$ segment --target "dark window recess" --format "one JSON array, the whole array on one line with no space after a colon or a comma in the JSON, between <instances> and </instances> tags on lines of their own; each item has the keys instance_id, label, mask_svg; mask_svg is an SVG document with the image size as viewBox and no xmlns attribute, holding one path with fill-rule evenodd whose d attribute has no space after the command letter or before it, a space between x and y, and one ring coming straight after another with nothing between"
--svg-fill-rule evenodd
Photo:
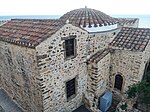
<instances>
[{"instance_id":1,"label":"dark window recess","mask_svg":"<svg viewBox=\"0 0 150 112\"><path fill-rule=\"evenodd\" d=\"M116 32L114 32L113 35L116 35Z\"/></svg>"},{"instance_id":2,"label":"dark window recess","mask_svg":"<svg viewBox=\"0 0 150 112\"><path fill-rule=\"evenodd\" d=\"M75 55L74 48L74 43L75 39L67 39L69 40L65 40L65 47L66 53L66 57L74 56Z\"/></svg>"},{"instance_id":3,"label":"dark window recess","mask_svg":"<svg viewBox=\"0 0 150 112\"><path fill-rule=\"evenodd\" d=\"M118 75L115 76L115 83L114 88L116 88L121 91L122 87L123 80L122 76L118 74Z\"/></svg>"},{"instance_id":4,"label":"dark window recess","mask_svg":"<svg viewBox=\"0 0 150 112\"><path fill-rule=\"evenodd\" d=\"M70 96L75 95L75 78L73 78L73 79L67 82L66 81L66 86L67 98L72 97Z\"/></svg>"}]
</instances>

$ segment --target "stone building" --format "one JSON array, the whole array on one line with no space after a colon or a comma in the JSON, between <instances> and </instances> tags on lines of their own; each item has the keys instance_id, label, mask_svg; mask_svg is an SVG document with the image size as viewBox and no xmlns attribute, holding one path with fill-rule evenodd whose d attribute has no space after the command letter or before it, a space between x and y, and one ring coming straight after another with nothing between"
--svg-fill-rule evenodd
<instances>
[{"instance_id":1,"label":"stone building","mask_svg":"<svg viewBox=\"0 0 150 112\"><path fill-rule=\"evenodd\" d=\"M98 105L100 96L104 94L108 90L119 95L123 96L128 88L128 86L142 80L143 76L150 61L150 29L146 28L138 28L138 19L127 19L114 18L107 15L100 11L88 8L83 8L79 9L73 10L65 14L58 19L54 20L50 19L43 20L39 19L14 19L9 21L0 27L0 99L1 101L0 106L5 111L13 110L17 109L18 112L24 111L25 112L70 112L84 104L90 111L96 112L99 111ZM10 100L4 100L5 97Z\"/></svg>"},{"instance_id":2,"label":"stone building","mask_svg":"<svg viewBox=\"0 0 150 112\"><path fill-rule=\"evenodd\" d=\"M7 23L8 20L0 20L0 26L1 26L6 23Z\"/></svg>"}]
</instances>

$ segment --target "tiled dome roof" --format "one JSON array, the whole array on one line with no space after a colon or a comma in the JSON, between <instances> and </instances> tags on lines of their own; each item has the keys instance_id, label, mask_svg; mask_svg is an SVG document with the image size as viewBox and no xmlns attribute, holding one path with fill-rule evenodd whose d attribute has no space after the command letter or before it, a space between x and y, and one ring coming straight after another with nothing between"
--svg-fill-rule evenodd
<instances>
[{"instance_id":1,"label":"tiled dome roof","mask_svg":"<svg viewBox=\"0 0 150 112\"><path fill-rule=\"evenodd\" d=\"M60 17L61 20L65 22L68 20L69 20L69 24L70 23L77 26L88 27L86 26L90 27L95 26L93 27L103 26L112 25L116 23L117 21L113 18L100 11L94 9L86 8L86 7L84 8L76 9L69 12Z\"/></svg>"}]
</instances>

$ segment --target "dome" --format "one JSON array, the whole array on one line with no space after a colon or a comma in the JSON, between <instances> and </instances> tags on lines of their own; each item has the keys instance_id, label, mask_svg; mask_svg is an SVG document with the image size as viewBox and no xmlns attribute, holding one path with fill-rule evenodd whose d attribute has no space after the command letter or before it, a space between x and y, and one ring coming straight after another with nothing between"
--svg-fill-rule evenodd
<instances>
[{"instance_id":1,"label":"dome","mask_svg":"<svg viewBox=\"0 0 150 112\"><path fill-rule=\"evenodd\" d=\"M100 27L106 26L108 27L104 29L109 29L108 26L112 26L117 23L116 19L111 17L100 11L93 9L91 9L86 7L84 8L76 9L69 12L68 12L62 16L61 15L60 20L64 21L65 23L68 19L70 21L68 22L79 27L81 27L87 30L88 29L95 27L97 27L97 30L99 26Z\"/></svg>"}]
</instances>

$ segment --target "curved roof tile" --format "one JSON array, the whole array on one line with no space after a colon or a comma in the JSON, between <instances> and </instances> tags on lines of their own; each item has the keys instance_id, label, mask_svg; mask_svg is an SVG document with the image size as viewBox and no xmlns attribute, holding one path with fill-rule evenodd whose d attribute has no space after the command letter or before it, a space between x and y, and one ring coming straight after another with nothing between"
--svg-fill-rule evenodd
<instances>
[{"instance_id":1,"label":"curved roof tile","mask_svg":"<svg viewBox=\"0 0 150 112\"><path fill-rule=\"evenodd\" d=\"M79 26L87 27L85 26L92 27L93 24L95 26L93 27L104 26L111 25L117 23L117 20L116 19L111 17L100 11L94 9L86 8L86 7L84 8L76 9L69 12L60 17L60 21L61 20L65 22L68 20L70 21L68 22L72 24L81 27Z\"/></svg>"},{"instance_id":2,"label":"curved roof tile","mask_svg":"<svg viewBox=\"0 0 150 112\"><path fill-rule=\"evenodd\" d=\"M16 19L9 21L5 24L0 27L0 40L1 40L15 44L24 46L33 48L41 42L43 41L49 37L62 27L64 25L61 21L57 20L51 20L33 19Z\"/></svg>"},{"instance_id":3,"label":"curved roof tile","mask_svg":"<svg viewBox=\"0 0 150 112\"><path fill-rule=\"evenodd\" d=\"M150 40L150 29L146 28L137 28L123 27L121 30L113 40L110 44L112 46L121 48L125 49L123 48L136 51L144 51L145 49L145 48Z\"/></svg>"},{"instance_id":4,"label":"curved roof tile","mask_svg":"<svg viewBox=\"0 0 150 112\"><path fill-rule=\"evenodd\" d=\"M123 25L126 24L134 24L140 20L137 18L116 18L116 19L118 22L119 23Z\"/></svg>"}]
</instances>

